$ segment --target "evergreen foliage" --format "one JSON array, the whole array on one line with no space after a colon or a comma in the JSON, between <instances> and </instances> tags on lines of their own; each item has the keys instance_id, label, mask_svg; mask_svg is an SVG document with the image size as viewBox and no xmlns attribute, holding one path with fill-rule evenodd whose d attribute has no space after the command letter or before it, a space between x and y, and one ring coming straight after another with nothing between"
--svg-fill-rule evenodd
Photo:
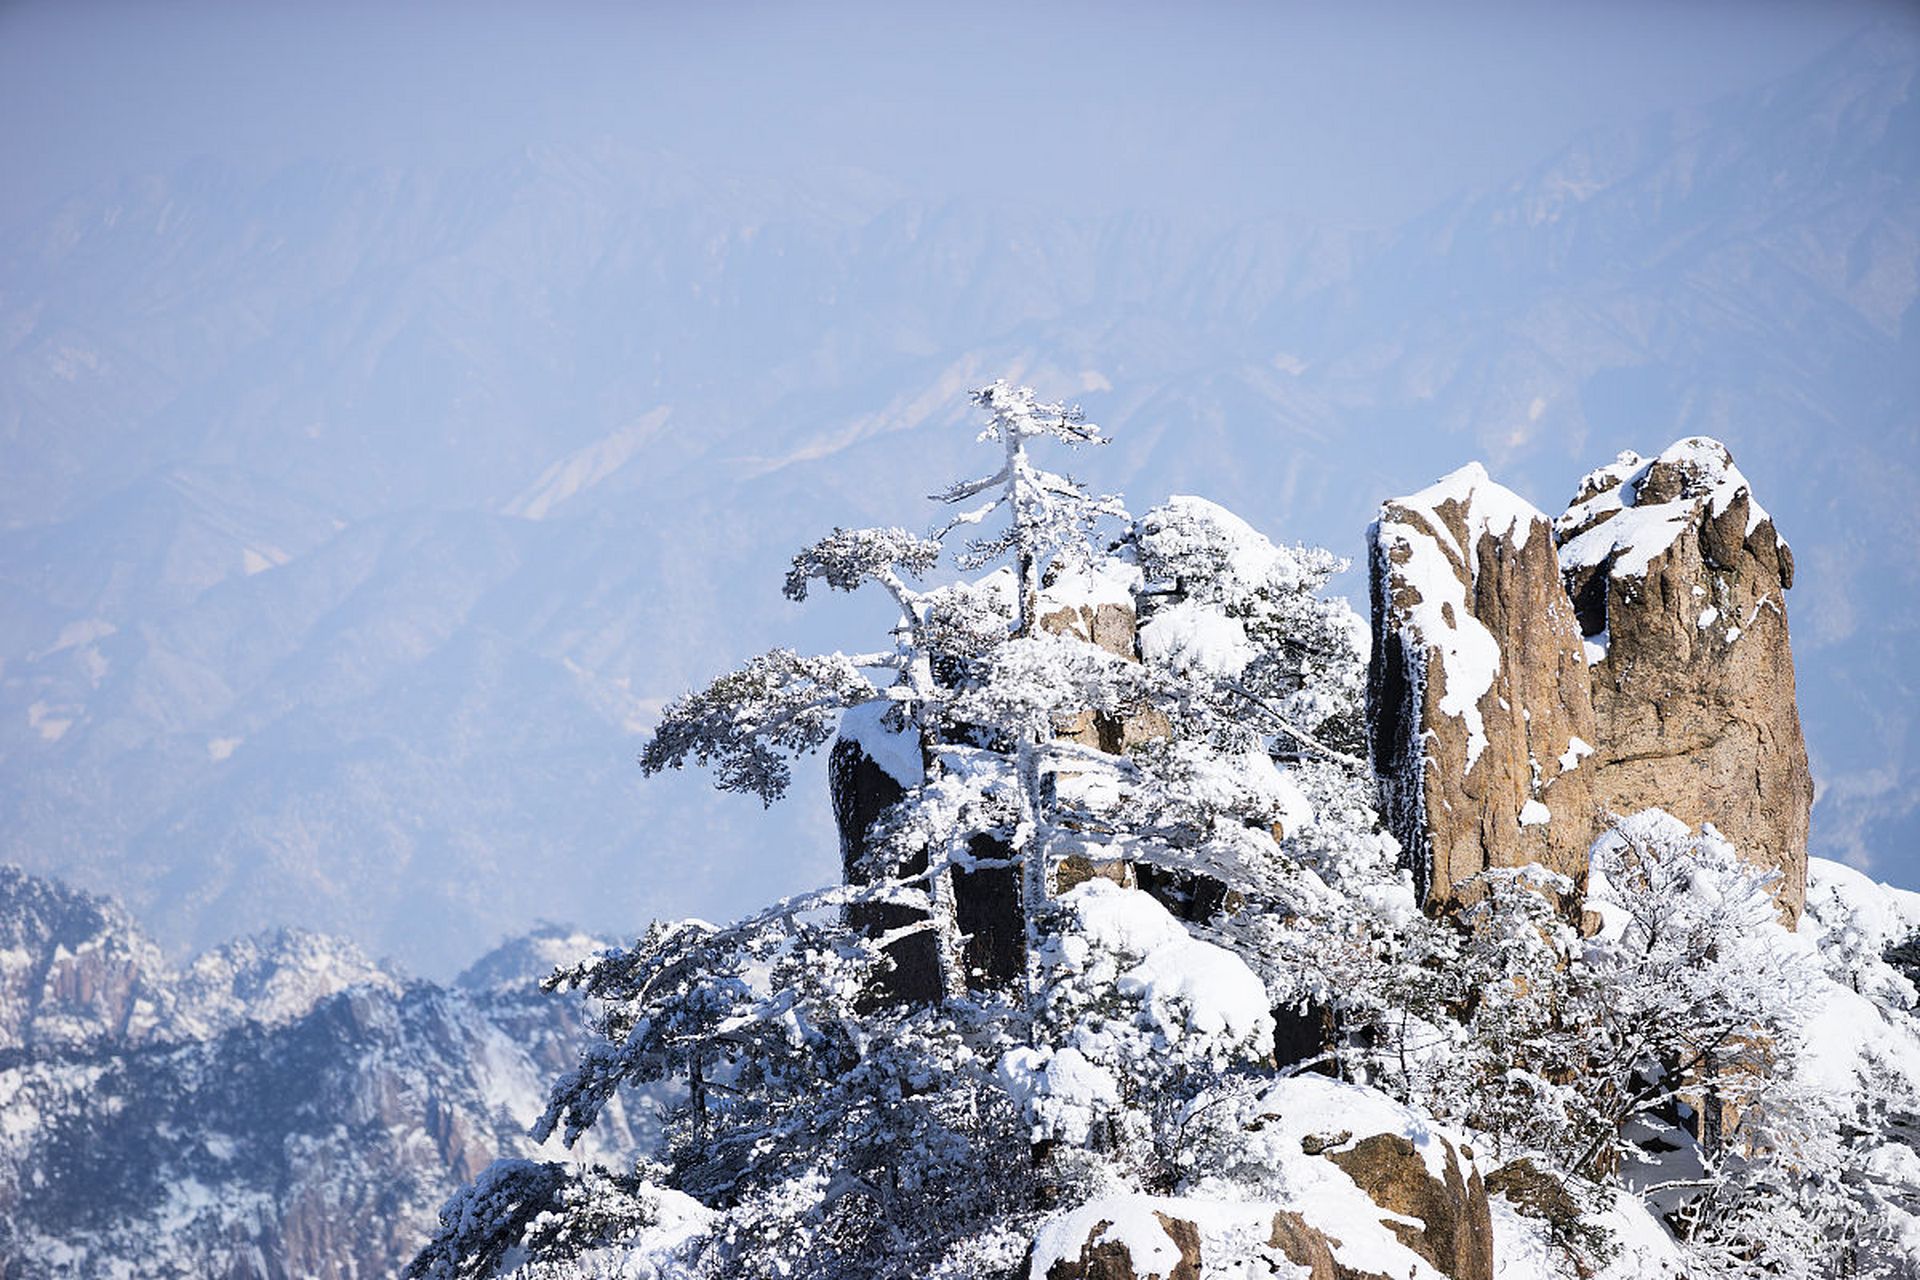
<instances>
[{"instance_id":1,"label":"evergreen foliage","mask_svg":"<svg viewBox=\"0 0 1920 1280\"><path fill-rule=\"evenodd\" d=\"M791 758L830 742L885 771L899 797L857 832L847 883L796 897L734 924L656 923L640 941L553 977L592 1000L596 1037L556 1087L534 1134L574 1142L625 1085L674 1086L660 1163L621 1171L504 1161L447 1205L442 1232L408 1274L450 1280L518 1266L527 1277L663 1273L699 1276L1013 1276L1048 1216L1113 1195L1152 1193L1258 1200L1286 1181L1264 1129L1303 1072L1321 1073L1452 1128L1544 1188L1552 1266L1590 1276L1612 1264L1622 1203L1653 1215L1699 1276L1908 1275L1900 1241L1858 1225L1914 1189L1887 1171L1887 1134L1920 1109L1891 1074L1873 1108L1848 1106L1813 1080L1799 1030L1822 983L1869 991L1887 1017L1907 1016L1915 992L1872 946L1798 944L1776 925L1768 882L1711 831L1698 836L1657 810L1621 819L1595 847L1585 929L1578 886L1535 867L1485 873L1453 918L1428 917L1373 806L1363 720L1365 628L1325 587L1343 563L1325 551L1277 546L1213 503L1177 497L1140 517L1033 462L1029 445L1104 443L1077 410L1000 382L974 393L1002 466L936 496L965 508L929 538L897 528L836 530L795 557L785 594L880 586L901 610L887 648L850 656L772 651L671 704L640 759L648 774L693 762L769 804L789 787ZM972 959L985 912L1021 944L1017 976L1001 982ZM890 984L910 939L931 939L938 990L912 999ZM1096 643L1098 609L1119 606L1130 621L1126 647ZM987 901L977 887L990 875L1014 876L1018 891ZM925 586L944 554L973 576ZM999 512L1006 526L947 545Z\"/></svg>"}]
</instances>

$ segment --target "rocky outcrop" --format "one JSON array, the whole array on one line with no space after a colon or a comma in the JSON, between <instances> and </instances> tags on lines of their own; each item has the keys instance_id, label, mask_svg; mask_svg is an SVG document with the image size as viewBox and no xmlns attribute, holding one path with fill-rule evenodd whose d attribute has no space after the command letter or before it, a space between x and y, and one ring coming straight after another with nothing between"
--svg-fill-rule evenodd
<instances>
[{"instance_id":1,"label":"rocky outcrop","mask_svg":"<svg viewBox=\"0 0 1920 1280\"><path fill-rule=\"evenodd\" d=\"M1139 660L1139 624L1133 593L1137 585L1137 572L1103 572L1083 571L1064 572L1042 592L1038 618L1043 631L1083 641L1130 662ZM1055 723L1058 737L1111 754L1121 754L1140 743L1169 735L1170 724L1162 712L1148 708L1133 714L1105 715L1089 709Z\"/></svg>"},{"instance_id":2,"label":"rocky outcrop","mask_svg":"<svg viewBox=\"0 0 1920 1280\"><path fill-rule=\"evenodd\" d=\"M161 968L162 956L114 904L7 866L0 866L0 1046L15 1048L77 1048L109 1038L143 1040L159 1021L162 994L149 976Z\"/></svg>"},{"instance_id":3,"label":"rocky outcrop","mask_svg":"<svg viewBox=\"0 0 1920 1280\"><path fill-rule=\"evenodd\" d=\"M1199 1280L1204 1259L1222 1252L1217 1246L1209 1256L1200 1226L1195 1221L1177 1216L1181 1201L1161 1201L1167 1208L1150 1207L1157 1202L1135 1197L1136 1205L1124 1202L1114 1205L1115 1212L1144 1209L1156 1227L1115 1230L1115 1221L1097 1215L1078 1244L1078 1254L1050 1257L1044 1270L1029 1268L1031 1280ZM1268 1256L1259 1259L1229 1258L1227 1263L1256 1262L1266 1269L1261 1274L1298 1274L1302 1280L1394 1280L1385 1273L1344 1264L1336 1252L1339 1243L1292 1210L1273 1213L1265 1243ZM1297 1271L1282 1273L1276 1264L1283 1259ZM1258 1239L1244 1230L1237 1233L1242 1239ZM1202 1216L1218 1218L1217 1207L1214 1212Z\"/></svg>"},{"instance_id":4,"label":"rocky outcrop","mask_svg":"<svg viewBox=\"0 0 1920 1280\"><path fill-rule=\"evenodd\" d=\"M1381 1220L1405 1245L1453 1280L1493 1280L1493 1235L1486 1189L1478 1171L1463 1172L1460 1154L1447 1138L1437 1139L1445 1155L1437 1175L1411 1140L1399 1134L1385 1133L1365 1137L1349 1147L1324 1152L1378 1206L1393 1216ZM1413 1226L1406 1218L1417 1219L1421 1225Z\"/></svg>"},{"instance_id":5,"label":"rocky outcrop","mask_svg":"<svg viewBox=\"0 0 1920 1280\"><path fill-rule=\"evenodd\" d=\"M909 749L898 741L907 735L891 732L881 721L884 703L851 709L843 718L842 732L829 755L829 783L835 823L839 834L844 881L849 885L868 884L885 875L910 874L927 869L924 856L909 866L875 865L874 824L919 778L918 744ZM894 967L880 977L877 995L886 999L933 1003L942 997L938 945L934 932L923 931L895 941L886 948ZM847 925L869 936L879 936L923 921L926 913L908 906L880 903L849 906L846 910Z\"/></svg>"},{"instance_id":6,"label":"rocky outcrop","mask_svg":"<svg viewBox=\"0 0 1920 1280\"><path fill-rule=\"evenodd\" d=\"M1470 1148L1423 1116L1370 1089L1316 1076L1298 1076L1275 1082L1252 1101L1239 1126L1239 1162L1252 1179L1234 1199L1124 1195L1102 1197L1050 1218L1035 1235L1029 1270L1034 1280L1140 1280L1197 1274L1288 1274L1284 1262L1316 1280L1371 1280L1437 1273L1452 1280L1493 1280L1493 1232L1487 1187Z\"/></svg>"},{"instance_id":7,"label":"rocky outcrop","mask_svg":"<svg viewBox=\"0 0 1920 1280\"><path fill-rule=\"evenodd\" d=\"M1600 808L1623 815L1658 806L1693 826L1709 822L1745 856L1781 874L1775 894L1788 921L1796 920L1804 900L1812 782L1797 707L1785 598L1794 576L1793 555L1722 444L1697 436L1677 442L1651 461L1630 452L1586 477L1555 529L1568 594L1573 599L1589 657L1597 752L1589 767Z\"/></svg>"},{"instance_id":8,"label":"rocky outcrop","mask_svg":"<svg viewBox=\"0 0 1920 1280\"><path fill-rule=\"evenodd\" d=\"M1373 630L1368 697L1371 750L1387 824L1402 845L1425 903L1450 905L1457 886L1483 870L1538 863L1583 885L1586 854L1596 821L1591 769L1584 765L1596 735L1578 624L1562 586L1551 525L1547 518L1471 464L1416 494L1384 503L1368 537Z\"/></svg>"},{"instance_id":9,"label":"rocky outcrop","mask_svg":"<svg viewBox=\"0 0 1920 1280\"><path fill-rule=\"evenodd\" d=\"M1195 1222L1155 1209L1148 1209L1153 1226L1144 1230L1153 1237L1142 1247L1140 1225L1115 1234L1115 1222L1106 1218L1092 1223L1075 1257L1054 1259L1041 1276L1046 1280L1200 1280L1202 1255L1199 1229Z\"/></svg>"},{"instance_id":10,"label":"rocky outcrop","mask_svg":"<svg viewBox=\"0 0 1920 1280\"><path fill-rule=\"evenodd\" d=\"M829 760L829 779L846 883L870 883L878 874L909 875L925 870L924 857L884 868L874 864L874 823L925 775L919 745L885 723L885 700L848 710ZM956 920L963 938L962 964L968 984L976 989L1004 988L1021 980L1025 972L1025 937L1018 869L1010 866L989 866L953 875ZM1126 568L1116 571L1069 570L1048 583L1039 600L1039 624L1045 632L1084 641L1128 661L1138 661L1137 622L1132 593L1138 574ZM1165 715L1148 707L1132 714L1106 714L1090 709L1059 718L1053 727L1060 738L1115 755L1171 731ZM889 945L893 969L881 979L881 998L932 1003L941 997L938 945L934 932L925 930ZM920 923L925 914L907 905L867 905L848 908L848 924L874 936ZM1134 870L1122 863L1092 863L1083 858L1063 870L1056 892L1093 875L1132 884ZM995 836L980 833L970 841L971 856L983 862L1005 862L1011 851Z\"/></svg>"},{"instance_id":11,"label":"rocky outcrop","mask_svg":"<svg viewBox=\"0 0 1920 1280\"><path fill-rule=\"evenodd\" d=\"M1334 1253L1332 1243L1324 1233L1313 1227L1297 1212L1284 1211L1274 1214L1268 1241L1269 1249L1277 1251L1296 1267L1306 1269L1305 1280L1388 1280L1377 1273L1360 1272L1342 1265Z\"/></svg>"}]
</instances>

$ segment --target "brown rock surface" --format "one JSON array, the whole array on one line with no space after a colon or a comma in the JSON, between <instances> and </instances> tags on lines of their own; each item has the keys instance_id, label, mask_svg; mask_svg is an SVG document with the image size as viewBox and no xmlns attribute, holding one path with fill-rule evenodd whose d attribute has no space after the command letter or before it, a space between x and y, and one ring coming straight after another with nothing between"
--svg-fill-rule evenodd
<instances>
[{"instance_id":1,"label":"brown rock surface","mask_svg":"<svg viewBox=\"0 0 1920 1280\"><path fill-rule=\"evenodd\" d=\"M1493 1266L1491 1217L1485 1185L1477 1170L1464 1175L1459 1154L1450 1142L1440 1139L1448 1156L1443 1178L1436 1178L1411 1140L1396 1134L1374 1134L1345 1149L1326 1152L1324 1157L1334 1163L1382 1209L1420 1219L1422 1228L1391 1219L1381 1220L1405 1245L1454 1280L1492 1280Z\"/></svg>"},{"instance_id":2,"label":"brown rock surface","mask_svg":"<svg viewBox=\"0 0 1920 1280\"><path fill-rule=\"evenodd\" d=\"M1392 1280L1382 1273L1363 1271L1342 1264L1334 1254L1335 1242L1323 1232L1307 1223L1300 1214L1283 1210L1274 1217L1268 1245L1296 1266L1308 1268L1307 1280Z\"/></svg>"},{"instance_id":3,"label":"brown rock surface","mask_svg":"<svg viewBox=\"0 0 1920 1280\"><path fill-rule=\"evenodd\" d=\"M1548 519L1471 463L1419 493L1385 503L1369 533L1373 644L1367 697L1372 751L1385 819L1404 849L1425 903L1449 906L1455 886L1484 869L1538 863L1583 885L1586 855L1596 824L1591 768L1581 767L1596 735L1580 633L1563 585Z\"/></svg>"},{"instance_id":4,"label":"brown rock surface","mask_svg":"<svg viewBox=\"0 0 1920 1280\"><path fill-rule=\"evenodd\" d=\"M1044 595L1039 625L1048 633L1080 639L1127 661L1138 661L1138 617L1131 601L1084 601L1050 607ZM1164 714L1148 707L1131 714L1103 715L1088 708L1055 724L1057 736L1111 754L1123 754L1130 748L1147 740L1168 736L1172 728ZM1113 591L1119 584L1108 582L1099 584Z\"/></svg>"},{"instance_id":5,"label":"brown rock surface","mask_svg":"<svg viewBox=\"0 0 1920 1280\"><path fill-rule=\"evenodd\" d=\"M1200 1233L1195 1223L1157 1211L1153 1215L1180 1256L1170 1272L1140 1272L1124 1241L1103 1238L1111 1222L1099 1222L1090 1231L1077 1259L1058 1259L1047 1270L1044 1280L1150 1280L1199 1280L1201 1273L1201 1250Z\"/></svg>"},{"instance_id":6,"label":"brown rock surface","mask_svg":"<svg viewBox=\"0 0 1920 1280\"><path fill-rule=\"evenodd\" d=\"M1748 858L1783 873L1775 893L1789 922L1797 918L1805 897L1807 842L1812 785L1798 713L1784 592L1793 584L1793 557L1723 445L1699 436L1678 442L1650 461L1630 453L1587 476L1555 531L1566 579L1593 662L1590 673L1598 755L1589 763L1600 808L1622 814L1658 806L1694 826L1710 822Z\"/></svg>"}]
</instances>

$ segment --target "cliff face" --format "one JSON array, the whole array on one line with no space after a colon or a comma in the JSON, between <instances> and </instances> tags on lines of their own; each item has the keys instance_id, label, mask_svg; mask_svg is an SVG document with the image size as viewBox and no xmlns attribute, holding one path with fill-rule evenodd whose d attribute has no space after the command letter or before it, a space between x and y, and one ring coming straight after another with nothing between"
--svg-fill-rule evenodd
<instances>
[{"instance_id":1,"label":"cliff face","mask_svg":"<svg viewBox=\"0 0 1920 1280\"><path fill-rule=\"evenodd\" d=\"M586 1030L575 1003L537 991L557 944L574 957L594 946L590 938L522 940L480 965L456 989L401 981L341 942L310 934L275 934L230 944L175 972L116 905L8 869L0 870L0 1109L0 1272L13 1280L120 1273L157 1277L359 1277L394 1274L425 1240L443 1198L497 1156L532 1152L523 1131L543 1104L547 1082L573 1061ZM629 1149L648 1141L646 1129L623 1105L601 1150Z\"/></svg>"},{"instance_id":2,"label":"cliff face","mask_svg":"<svg viewBox=\"0 0 1920 1280\"><path fill-rule=\"evenodd\" d=\"M1410 860L1423 901L1445 904L1462 881L1485 869L1537 862L1582 884L1594 819L1591 771L1583 766L1595 732L1578 627L1561 584L1550 524L1545 516L1493 481L1474 463L1414 495L1386 502L1368 538L1374 627L1368 705L1372 757L1381 785L1383 815Z\"/></svg>"},{"instance_id":3,"label":"cliff face","mask_svg":"<svg viewBox=\"0 0 1920 1280\"><path fill-rule=\"evenodd\" d=\"M1593 770L1598 803L1607 811L1626 814L1657 805L1694 826L1710 822L1746 857L1781 873L1775 893L1790 922L1804 904L1812 784L1797 706L1785 596L1794 579L1793 555L1722 444L1697 436L1679 441L1650 461L1631 453L1587 476L1555 531L1569 594L1575 603L1591 661L1591 694L1598 732Z\"/></svg>"},{"instance_id":4,"label":"cliff face","mask_svg":"<svg viewBox=\"0 0 1920 1280\"><path fill-rule=\"evenodd\" d=\"M831 801L840 844L844 880L850 884L867 884L890 875L910 875L927 869L924 855L905 865L875 866L873 824L921 777L920 747L908 734L890 731L883 722L885 702L849 710L829 757L828 772ZM881 978L882 994L891 999L921 1002L937 1001L941 995L938 944L934 934L927 930L893 942L886 949L895 967ZM922 922L926 913L912 907L889 904L863 904L846 908L847 924L870 936L878 936Z\"/></svg>"},{"instance_id":5,"label":"cliff face","mask_svg":"<svg viewBox=\"0 0 1920 1280\"><path fill-rule=\"evenodd\" d=\"M1722 444L1689 437L1649 461L1631 453L1585 477L1572 507L1553 523L1470 465L1417 494L1385 503L1369 537L1373 623L1368 722L1384 812L1429 905L1446 905L1474 872L1534 862L1583 882L1587 849L1608 815L1661 807L1693 826L1711 824L1749 858L1781 873L1775 894L1790 922L1804 903L1811 781L1797 708L1784 594L1793 581L1793 556Z\"/></svg>"}]
</instances>

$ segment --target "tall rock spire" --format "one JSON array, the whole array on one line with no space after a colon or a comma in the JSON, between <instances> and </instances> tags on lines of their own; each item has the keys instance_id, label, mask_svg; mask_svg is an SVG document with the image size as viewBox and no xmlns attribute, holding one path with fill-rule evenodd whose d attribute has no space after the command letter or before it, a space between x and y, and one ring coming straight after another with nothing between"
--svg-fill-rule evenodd
<instances>
[{"instance_id":1,"label":"tall rock spire","mask_svg":"<svg viewBox=\"0 0 1920 1280\"><path fill-rule=\"evenodd\" d=\"M1586 645L1598 737L1592 766L1599 806L1617 814L1659 806L1695 827L1709 822L1749 859L1782 872L1775 893L1788 920L1796 920L1804 902L1812 782L1797 707L1785 598L1793 579L1793 556L1724 445L1714 440L1696 436L1677 442L1650 461L1630 452L1584 478L1572 506L1556 523L1554 535Z\"/></svg>"},{"instance_id":2,"label":"tall rock spire","mask_svg":"<svg viewBox=\"0 0 1920 1280\"><path fill-rule=\"evenodd\" d=\"M1461 882L1486 869L1538 863L1583 885L1586 854L1596 823L1591 770L1584 765L1596 735L1579 630L1563 587L1548 517L1499 485L1476 462L1418 493L1384 503L1368 537L1373 626L1368 705L1372 758L1380 783L1383 815L1405 851L1424 902L1449 904Z\"/></svg>"}]
</instances>

